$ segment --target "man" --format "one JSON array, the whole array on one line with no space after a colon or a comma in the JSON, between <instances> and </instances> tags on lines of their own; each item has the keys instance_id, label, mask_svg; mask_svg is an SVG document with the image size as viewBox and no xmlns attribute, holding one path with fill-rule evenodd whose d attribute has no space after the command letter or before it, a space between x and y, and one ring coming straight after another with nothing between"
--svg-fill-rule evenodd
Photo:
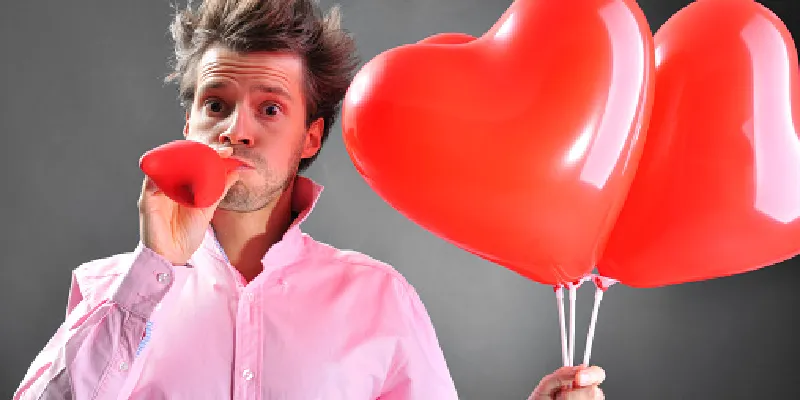
<instances>
[{"instance_id":1,"label":"man","mask_svg":"<svg viewBox=\"0 0 800 400\"><path fill-rule=\"evenodd\" d=\"M337 8L323 17L312 0L206 0L196 11L189 8L177 14L171 28L176 44L175 78L186 107L185 138L214 146L223 157L233 157L246 165L229 175L225 194L214 206L204 209L183 208L160 192L153 182L145 178L139 202L140 242L133 252L89 262L74 270L65 321L32 364L14 399L142 399L431 400L457 399L456 391L428 314L413 287L391 267L357 252L339 250L318 242L302 232L299 225L307 218L323 188L299 174L314 161L327 137L357 65L354 42L339 26ZM530 398L600 399L601 369L563 368L542 380Z\"/></svg>"}]
</instances>

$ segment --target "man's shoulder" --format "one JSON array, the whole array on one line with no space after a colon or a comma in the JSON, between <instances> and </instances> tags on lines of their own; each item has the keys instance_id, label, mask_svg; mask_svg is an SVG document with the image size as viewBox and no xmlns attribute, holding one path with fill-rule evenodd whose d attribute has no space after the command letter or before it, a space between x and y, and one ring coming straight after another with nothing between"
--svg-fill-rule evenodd
<instances>
[{"instance_id":1,"label":"man's shoulder","mask_svg":"<svg viewBox=\"0 0 800 400\"><path fill-rule=\"evenodd\" d=\"M406 278L402 273L389 263L357 250L337 248L329 244L314 240L314 261L306 264L309 268L305 271L315 276L322 285L336 285L338 290L347 290L356 297L365 299L375 306L387 312L383 315L390 320L394 320L398 311L418 322L430 323L425 307L416 289Z\"/></svg>"},{"instance_id":2,"label":"man's shoulder","mask_svg":"<svg viewBox=\"0 0 800 400\"><path fill-rule=\"evenodd\" d=\"M404 276L393 266L387 262L383 261L358 250L338 248L334 246L317 240L307 236L307 237L314 249L314 253L319 260L331 266L340 268L344 272L360 271L367 274L378 275L392 280L401 285L410 287L410 285Z\"/></svg>"}]
</instances>

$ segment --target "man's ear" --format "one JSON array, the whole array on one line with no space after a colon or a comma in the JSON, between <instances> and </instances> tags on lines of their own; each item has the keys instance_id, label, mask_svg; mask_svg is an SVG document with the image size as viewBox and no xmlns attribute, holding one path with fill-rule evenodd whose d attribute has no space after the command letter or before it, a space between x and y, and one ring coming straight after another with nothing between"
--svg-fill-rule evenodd
<instances>
[{"instance_id":1,"label":"man's ear","mask_svg":"<svg viewBox=\"0 0 800 400\"><path fill-rule=\"evenodd\" d=\"M189 131L189 124L190 114L190 110L186 110L185 117L185 122L183 132L183 133L185 139L188 135Z\"/></svg>"},{"instance_id":2,"label":"man's ear","mask_svg":"<svg viewBox=\"0 0 800 400\"><path fill-rule=\"evenodd\" d=\"M301 157L305 159L312 157L318 152L321 146L324 127L324 118L318 118L310 124L307 132Z\"/></svg>"}]
</instances>

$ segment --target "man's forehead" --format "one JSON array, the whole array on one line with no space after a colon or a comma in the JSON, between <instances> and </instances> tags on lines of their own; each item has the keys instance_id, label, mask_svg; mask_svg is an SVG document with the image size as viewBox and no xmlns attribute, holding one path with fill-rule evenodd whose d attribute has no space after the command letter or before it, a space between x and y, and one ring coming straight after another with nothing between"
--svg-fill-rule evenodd
<instances>
[{"instance_id":1,"label":"man's forehead","mask_svg":"<svg viewBox=\"0 0 800 400\"><path fill-rule=\"evenodd\" d=\"M198 80L202 81L218 74L248 76L252 78L275 78L286 81L286 85L294 83L302 78L302 60L297 54L286 52L257 52L239 53L221 46L216 46L208 49L203 55L199 61L197 70L198 74Z\"/></svg>"}]
</instances>

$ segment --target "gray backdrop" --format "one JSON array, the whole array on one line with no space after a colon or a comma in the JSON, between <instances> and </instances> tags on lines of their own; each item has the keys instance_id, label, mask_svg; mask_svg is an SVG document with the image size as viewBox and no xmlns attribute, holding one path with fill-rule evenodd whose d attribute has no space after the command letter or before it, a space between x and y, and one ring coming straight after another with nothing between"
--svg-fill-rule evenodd
<instances>
[{"instance_id":1,"label":"gray backdrop","mask_svg":"<svg viewBox=\"0 0 800 400\"><path fill-rule=\"evenodd\" d=\"M172 10L167 0L99 0L65 1L5 2L0 13L0 75L5 89L0 102L4 194L0 208L3 222L0 359L0 397L9 399L32 361L63 319L71 270L82 262L134 249L138 236L136 204L142 176L136 164L142 152L181 135L183 113L177 104L175 87L163 85L171 48L166 30ZM462 400L524 400L541 377L561 365L558 326L552 289L532 282L447 244L400 216L369 189L352 166L343 147L338 125L309 176L327 186L322 201L304 228L317 239L342 248L356 249L393 264L418 290L431 315ZM783 395L800 399L800 387L796 382L797 333L791 327L798 321L797 260L741 276L659 289L639 290L616 286L607 295L601 309L592 362L607 369L606 393L610 399L763 399ZM509 6L511 0L342 0L345 26L355 34L365 61L384 49L450 30L480 36ZM687 0L639 0L654 31ZM594 291L588 284L580 291L576 359L580 359ZM787 0L765 2L798 34L800 25Z\"/></svg>"}]
</instances>

